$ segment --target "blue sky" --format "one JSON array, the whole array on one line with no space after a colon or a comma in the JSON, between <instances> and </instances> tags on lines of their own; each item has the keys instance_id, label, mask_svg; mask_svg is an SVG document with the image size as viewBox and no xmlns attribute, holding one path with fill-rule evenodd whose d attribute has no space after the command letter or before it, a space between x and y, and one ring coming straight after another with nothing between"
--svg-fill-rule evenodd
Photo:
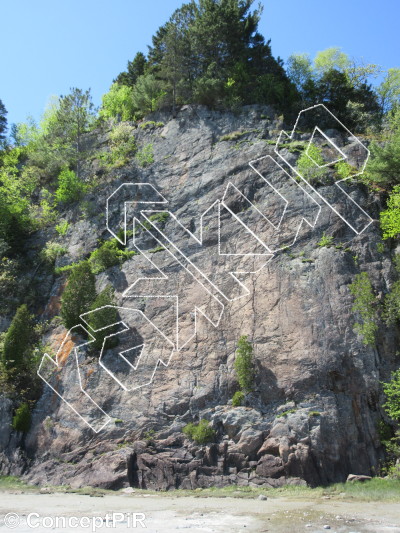
<instances>
[{"instance_id":1,"label":"blue sky","mask_svg":"<svg viewBox=\"0 0 400 533\"><path fill-rule=\"evenodd\" d=\"M8 111L8 123L24 121L29 114L39 118L50 96L68 93L70 87L91 88L96 105L100 104L102 94L107 91L114 77L125 68L127 62L139 50L145 52L154 32L182 2L174 0L154 0L148 2L138 0L0 0L2 51L0 55L0 96ZM258 30L267 38L271 38L273 54L285 60L293 52L309 52L312 56L318 51L331 46L339 46L352 57L379 64L386 68L400 66L400 45L399 40L400 0L338 0L334 2L322 2L318 0L263 0L264 10Z\"/></svg>"}]
</instances>

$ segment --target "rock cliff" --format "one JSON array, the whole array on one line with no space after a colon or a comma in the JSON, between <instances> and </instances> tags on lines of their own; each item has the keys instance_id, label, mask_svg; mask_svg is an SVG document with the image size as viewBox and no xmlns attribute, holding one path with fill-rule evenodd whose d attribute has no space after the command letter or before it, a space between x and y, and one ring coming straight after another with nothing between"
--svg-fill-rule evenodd
<instances>
[{"instance_id":1,"label":"rock cliff","mask_svg":"<svg viewBox=\"0 0 400 533\"><path fill-rule=\"evenodd\" d=\"M76 208L64 213L71 226L61 241L69 253L56 261L58 267L78 260L96 248L98 237L107 238L105 202L122 184L150 184L154 189L135 189L127 215L128 219L148 200L148 209L174 213L159 224L163 240L152 226L136 227L136 244L142 252L96 276L97 289L113 285L121 315L135 333L135 347L143 343L144 334L153 339L155 348L164 354L150 384L145 385L156 362L149 355L135 373L118 354L132 348L132 336L104 353L103 365L85 350L79 331L65 342L54 377L59 392L69 396L69 406L46 384L34 410L31 430L25 437L10 430L12 401L0 398L0 470L6 474L22 474L30 482L118 488L129 486L160 489L191 488L232 484L278 486L285 483L316 484L344 481L349 473L369 475L376 470L383 455L376 426L382 415L380 382L390 375L398 341L398 331L380 328L376 346L365 346L353 330L357 318L351 310L353 302L348 286L359 271L367 271L378 294L386 293L394 276L389 251L379 252L380 234L376 220L358 235L319 196L332 198L335 185L329 182L316 186L316 192L289 179L289 167L276 167L274 147L282 126L269 108L247 107L235 115L185 105L174 118L159 113L134 130L138 146L153 145L154 163L142 169L133 162L122 168L105 171L96 159L86 165L86 176L98 174L98 187L85 199L90 207L86 218L80 218ZM42 278L43 316L50 322L43 341L57 351L67 332L57 319L65 277L48 274ZM247 334L253 345L256 373L253 393L247 395L243 407L233 407L231 399L238 386L233 364L239 336ZM214 444L196 445L181 432L185 424L206 418L217 432ZM378 200L359 184L348 187L349 196L374 219L379 209ZM285 209L286 202L297 225L287 225L270 248L265 245ZM84 389L107 416L96 421L79 386L78 367ZM125 196L113 204L109 216L111 229L120 226ZM98 148L107 143L107 132L88 135L87 144ZM350 159L355 142L332 130L331 135L340 147L350 143ZM32 236L32 243L42 243L55 236L49 230ZM71 409L71 405L98 430L103 421L109 422L97 434ZM334 238L334 246L317 246L324 232ZM296 156L290 143L282 149L289 164ZM152 195L156 189L168 203L156 205ZM155 277L159 269L168 279L145 281L145 277ZM150 329L156 327L164 336L165 346ZM256 171L248 165L260 158ZM270 176L268 186L259 175ZM145 298L150 289L157 298ZM294 243L293 228L300 228ZM202 243L187 234L188 228ZM229 272L243 272L234 278ZM172 297L179 294L179 306Z\"/></svg>"}]
</instances>

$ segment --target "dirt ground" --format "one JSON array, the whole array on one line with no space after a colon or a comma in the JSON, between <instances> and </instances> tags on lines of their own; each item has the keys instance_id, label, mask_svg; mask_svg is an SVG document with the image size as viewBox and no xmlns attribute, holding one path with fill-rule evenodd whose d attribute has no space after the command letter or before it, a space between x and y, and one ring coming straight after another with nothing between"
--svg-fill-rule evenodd
<instances>
[{"instance_id":1,"label":"dirt ground","mask_svg":"<svg viewBox=\"0 0 400 533\"><path fill-rule=\"evenodd\" d=\"M0 494L0 532L15 531L19 533L57 531L82 533L89 531L130 531L135 530L156 533L170 533L188 529L192 533L214 532L219 533L248 533L252 532L291 533L305 532L318 533L329 530L333 533L400 533L400 503L355 502L319 499L315 501L299 500L276 497L265 500L209 497L205 498L162 496L143 494L122 494L99 496L60 493L46 494L14 493L10 491ZM94 521L76 526L76 523L56 523L56 517L78 517L97 517ZM146 517L136 514L136 528L131 513L143 513ZM30 518L31 526L27 523L29 513L38 514Z\"/></svg>"}]
</instances>

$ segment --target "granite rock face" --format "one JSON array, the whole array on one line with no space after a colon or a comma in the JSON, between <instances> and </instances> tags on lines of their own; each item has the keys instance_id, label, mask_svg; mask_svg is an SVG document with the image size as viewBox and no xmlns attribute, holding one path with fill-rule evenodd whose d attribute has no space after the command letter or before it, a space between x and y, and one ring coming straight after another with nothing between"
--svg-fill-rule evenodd
<instances>
[{"instance_id":1,"label":"granite rock face","mask_svg":"<svg viewBox=\"0 0 400 533\"><path fill-rule=\"evenodd\" d=\"M85 390L112 420L96 434L46 385L34 411L31 431L22 439L8 430L11 411L9 399L1 402L0 466L2 473L22 473L29 482L112 488L132 487L159 489L192 488L235 484L253 486L279 486L286 483L314 485L345 480L350 473L369 475L384 456L377 431L381 402L380 381L388 378L396 354L397 331L381 328L376 347L366 347L352 330L357 319L351 310L353 301L348 286L359 271L367 271L377 292L385 294L394 277L389 254L378 252L379 230L376 221L358 236L311 190L303 189L266 158L259 169L282 195L275 195L248 163L264 156L274 156L274 143L282 127L269 108L247 107L237 116L185 105L173 119L159 114L151 118L165 126L150 124L136 130L138 146L153 145L155 163L140 169L133 161L128 167L101 174L99 188L93 196L94 212L83 221L70 212L71 227L63 241L69 252L58 264L71 262L94 249L98 238L107 236L104 216L106 199L123 183L151 183L169 203L157 210L170 210L184 227L199 236L203 213L203 248L170 216L160 226L165 239L155 240L156 231L139 230L136 242L142 253L96 276L98 289L113 285L122 314L134 317L138 340L150 331L136 308L170 339L174 337L177 316L182 349L173 353L168 366L159 364L150 385L133 388L132 383L143 385L152 369L150 356L134 376L117 354L132 347L123 340L120 345L107 351L103 361L119 382L100 365L97 358L78 348L77 357ZM230 400L238 387L234 370L235 351L238 338L246 333L253 344L256 372L254 388L242 407L232 407ZM57 382L68 395L74 408L93 421L79 386L73 347L83 343L78 335L69 339L57 373ZM283 228L280 235L281 251L268 256L265 246L271 234L271 225L280 219L285 208L284 196L295 220L316 221L315 228L303 223L292 248L283 248L293 241L293 224ZM168 289L181 298L177 315L169 298L144 298L149 285L131 287L141 277L154 276L155 266L168 274ZM216 432L215 443L196 445L181 432L186 423L207 419ZM64 278L47 279L46 319L57 315ZM347 191L373 219L377 215L377 201L362 188L353 186ZM57 349L67 332L53 322L43 341ZM238 275L243 285L228 273L248 269L249 261L236 254L256 253L251 262L255 274ZM172 253L176 247L189 259L195 276L190 275ZM323 232L334 237L334 246L318 247ZM119 206L109 218L116 228L122 216ZM212 317L221 314L218 326L213 326L196 308ZM333 185L320 185L317 193L330 196ZM166 295L159 281L154 294ZM146 202L145 191L135 202ZM95 173L97 162L85 172ZM214 205L225 197L224 207ZM258 207L249 207L245 196ZM208 280L201 278L200 270L207 274ZM226 257L218 256L218 245ZM287 149L288 161L294 155ZM268 221L259 214L268 213Z\"/></svg>"}]
</instances>

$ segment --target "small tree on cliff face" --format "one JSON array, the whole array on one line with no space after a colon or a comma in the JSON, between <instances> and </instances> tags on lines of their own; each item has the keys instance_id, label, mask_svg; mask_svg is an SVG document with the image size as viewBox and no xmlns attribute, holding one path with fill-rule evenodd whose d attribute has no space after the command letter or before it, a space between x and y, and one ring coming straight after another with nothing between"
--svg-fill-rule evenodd
<instances>
[{"instance_id":1,"label":"small tree on cliff face","mask_svg":"<svg viewBox=\"0 0 400 533\"><path fill-rule=\"evenodd\" d=\"M90 310L90 306L96 298L95 279L88 262L84 261L76 266L70 275L68 282L61 299L61 317L66 328L69 329L80 323L80 315Z\"/></svg>"},{"instance_id":2,"label":"small tree on cliff face","mask_svg":"<svg viewBox=\"0 0 400 533\"><path fill-rule=\"evenodd\" d=\"M6 370L10 371L14 369L18 371L25 369L29 362L31 357L34 331L33 330L32 318L25 303L19 307L5 336L3 350L3 360Z\"/></svg>"},{"instance_id":3,"label":"small tree on cliff face","mask_svg":"<svg viewBox=\"0 0 400 533\"><path fill-rule=\"evenodd\" d=\"M248 335L244 335L239 338L234 366L239 384L243 392L247 393L252 391L255 374L253 356L253 349L251 344L248 340Z\"/></svg>"}]
</instances>

